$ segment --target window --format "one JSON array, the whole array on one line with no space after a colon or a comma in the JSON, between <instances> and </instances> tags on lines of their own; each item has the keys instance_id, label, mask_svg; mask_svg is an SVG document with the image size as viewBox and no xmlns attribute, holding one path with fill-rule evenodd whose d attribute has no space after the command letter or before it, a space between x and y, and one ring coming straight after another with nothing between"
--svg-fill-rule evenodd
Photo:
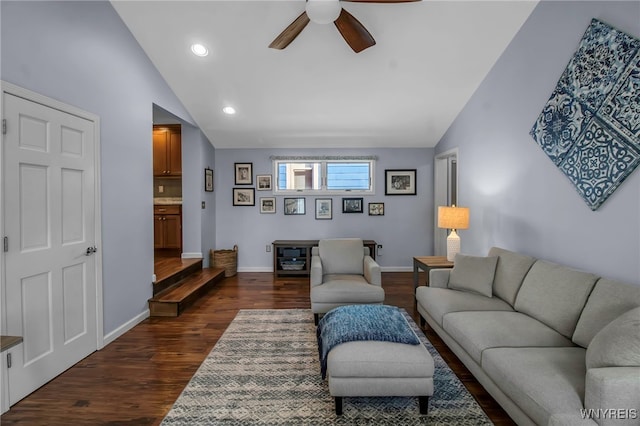
<instances>
[{"instance_id":1,"label":"window","mask_svg":"<svg viewBox=\"0 0 640 426\"><path fill-rule=\"evenodd\" d=\"M278 157L272 157L276 179L275 193L332 194L359 193L374 194L374 183L373 179L375 159L371 157L364 158L360 157L301 157L293 159Z\"/></svg>"}]
</instances>

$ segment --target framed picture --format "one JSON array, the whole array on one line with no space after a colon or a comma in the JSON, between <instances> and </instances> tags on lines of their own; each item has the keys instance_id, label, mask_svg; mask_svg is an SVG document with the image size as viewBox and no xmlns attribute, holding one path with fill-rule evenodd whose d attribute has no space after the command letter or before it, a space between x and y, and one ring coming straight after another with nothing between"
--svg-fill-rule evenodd
<instances>
[{"instance_id":1,"label":"framed picture","mask_svg":"<svg viewBox=\"0 0 640 426\"><path fill-rule=\"evenodd\" d=\"M363 213L363 198L342 198L342 213Z\"/></svg>"},{"instance_id":2,"label":"framed picture","mask_svg":"<svg viewBox=\"0 0 640 426\"><path fill-rule=\"evenodd\" d=\"M276 213L276 201L275 197L262 197L264 198L260 198L260 213L265 214L269 214Z\"/></svg>"},{"instance_id":3,"label":"framed picture","mask_svg":"<svg viewBox=\"0 0 640 426\"><path fill-rule=\"evenodd\" d=\"M416 195L416 169L411 169L409 170L385 170L385 195Z\"/></svg>"},{"instance_id":4,"label":"framed picture","mask_svg":"<svg viewBox=\"0 0 640 426\"><path fill-rule=\"evenodd\" d=\"M272 190L272 175L268 174L270 175L256 175L257 186L257 190L261 191L265 191Z\"/></svg>"},{"instance_id":5,"label":"framed picture","mask_svg":"<svg viewBox=\"0 0 640 426\"><path fill-rule=\"evenodd\" d=\"M213 170L209 168L205 168L204 175L204 188L206 192L213 192L214 188L213 179Z\"/></svg>"},{"instance_id":6,"label":"framed picture","mask_svg":"<svg viewBox=\"0 0 640 426\"><path fill-rule=\"evenodd\" d=\"M315 199L315 219L322 220L328 220L332 219L332 199L328 198L329 199Z\"/></svg>"},{"instance_id":7,"label":"framed picture","mask_svg":"<svg viewBox=\"0 0 640 426\"><path fill-rule=\"evenodd\" d=\"M302 215L306 214L305 209L305 198L301 197L296 198L284 198L284 215Z\"/></svg>"},{"instance_id":8,"label":"framed picture","mask_svg":"<svg viewBox=\"0 0 640 426\"><path fill-rule=\"evenodd\" d=\"M235 185L253 185L252 170L253 166L252 163L235 163Z\"/></svg>"},{"instance_id":9,"label":"framed picture","mask_svg":"<svg viewBox=\"0 0 640 426\"><path fill-rule=\"evenodd\" d=\"M372 216L380 216L384 215L384 203L369 203L368 205L369 215Z\"/></svg>"},{"instance_id":10,"label":"framed picture","mask_svg":"<svg viewBox=\"0 0 640 426\"><path fill-rule=\"evenodd\" d=\"M233 206L255 206L255 190L252 188L233 188Z\"/></svg>"}]
</instances>

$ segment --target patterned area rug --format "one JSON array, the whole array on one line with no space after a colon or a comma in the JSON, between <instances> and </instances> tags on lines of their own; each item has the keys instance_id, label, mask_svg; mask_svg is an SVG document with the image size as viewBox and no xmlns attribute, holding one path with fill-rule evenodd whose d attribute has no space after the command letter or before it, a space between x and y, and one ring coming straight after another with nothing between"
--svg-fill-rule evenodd
<instances>
[{"instance_id":1,"label":"patterned area rug","mask_svg":"<svg viewBox=\"0 0 640 426\"><path fill-rule=\"evenodd\" d=\"M327 382L321 379L315 328L310 310L241 310L195 374L163 421L161 425L347 425L364 424L387 425L488 425L492 424L474 399L449 368L406 312L404 313L418 336L434 358L435 366L434 383L435 391L429 402L429 415L419 415L417 398L390 397L382 398L344 398L343 416L336 416L333 398L329 394Z\"/></svg>"}]
</instances>

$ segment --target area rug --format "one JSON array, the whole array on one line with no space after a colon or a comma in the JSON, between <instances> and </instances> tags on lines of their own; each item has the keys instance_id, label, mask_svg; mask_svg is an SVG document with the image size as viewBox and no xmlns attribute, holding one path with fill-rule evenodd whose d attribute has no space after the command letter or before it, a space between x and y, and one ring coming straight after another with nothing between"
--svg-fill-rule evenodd
<instances>
[{"instance_id":1,"label":"area rug","mask_svg":"<svg viewBox=\"0 0 640 426\"><path fill-rule=\"evenodd\" d=\"M316 336L311 310L294 309L290 310L241 310L234 319L190 381L163 421L162 425L351 425L365 424L386 425L488 425L492 424L474 399L450 369L407 313L403 311L419 338L433 356L435 364L434 383L435 391L429 402L428 415L419 415L418 398L390 397L344 398L343 416L336 416L334 402L329 393L327 382L321 379Z\"/></svg>"},{"instance_id":2,"label":"area rug","mask_svg":"<svg viewBox=\"0 0 640 426\"><path fill-rule=\"evenodd\" d=\"M546 154L569 179L588 206L593 210L598 209L640 163L640 40L622 32L594 18L580 42L577 50L564 71L550 98L540 114L530 133Z\"/></svg>"}]
</instances>

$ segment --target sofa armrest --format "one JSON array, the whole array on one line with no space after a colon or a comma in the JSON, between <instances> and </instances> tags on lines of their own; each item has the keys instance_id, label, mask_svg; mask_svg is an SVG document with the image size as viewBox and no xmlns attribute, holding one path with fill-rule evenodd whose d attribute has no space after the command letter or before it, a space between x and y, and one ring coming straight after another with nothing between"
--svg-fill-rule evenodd
<instances>
[{"instance_id":1,"label":"sofa armrest","mask_svg":"<svg viewBox=\"0 0 640 426\"><path fill-rule=\"evenodd\" d=\"M322 262L320 257L316 255L311 257L310 278L310 287L313 287L322 284L323 274Z\"/></svg>"},{"instance_id":2,"label":"sofa armrest","mask_svg":"<svg viewBox=\"0 0 640 426\"><path fill-rule=\"evenodd\" d=\"M374 285L381 286L381 271L380 267L374 259L370 256L364 256L364 277L370 284Z\"/></svg>"},{"instance_id":3,"label":"sofa armrest","mask_svg":"<svg viewBox=\"0 0 640 426\"><path fill-rule=\"evenodd\" d=\"M591 417L599 426L617 425L637 425L640 418L640 367L605 367L588 369L586 374L585 389L585 399L584 404L587 416Z\"/></svg>"},{"instance_id":4,"label":"sofa armrest","mask_svg":"<svg viewBox=\"0 0 640 426\"><path fill-rule=\"evenodd\" d=\"M451 269L431 269L429 273L429 278L428 282L430 287L447 288L448 286L449 276Z\"/></svg>"}]
</instances>

